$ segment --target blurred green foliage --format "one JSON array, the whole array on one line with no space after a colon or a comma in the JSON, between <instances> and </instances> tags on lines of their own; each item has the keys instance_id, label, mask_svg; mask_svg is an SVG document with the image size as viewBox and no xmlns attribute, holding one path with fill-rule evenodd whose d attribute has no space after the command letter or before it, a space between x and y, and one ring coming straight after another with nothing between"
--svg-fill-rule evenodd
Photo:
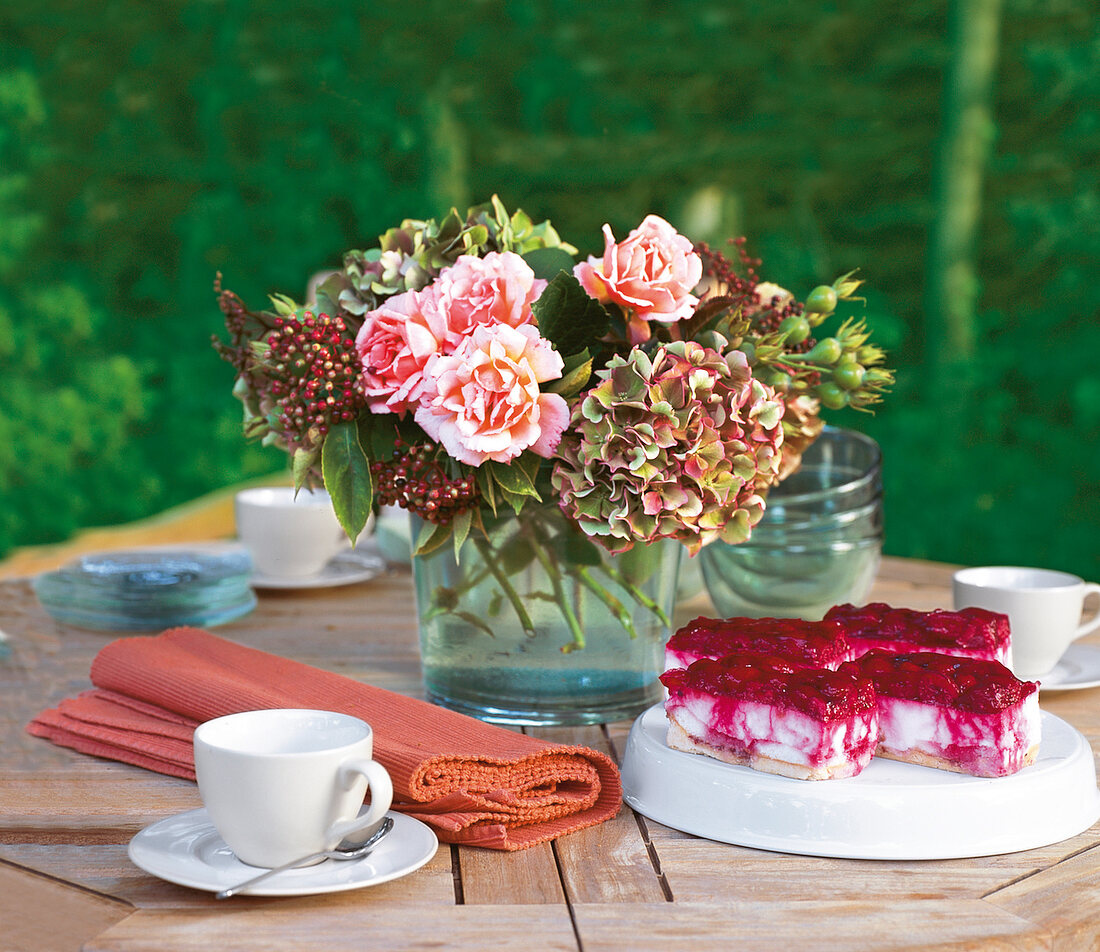
<instances>
[{"instance_id":1,"label":"blurred green foliage","mask_svg":"<svg viewBox=\"0 0 1100 952\"><path fill-rule=\"evenodd\" d=\"M126 521L284 465L277 453L243 443L230 370L209 346L221 326L211 287L216 273L254 307L276 291L301 297L308 277L406 217L432 216L500 194L506 205L548 219L585 253L598 252L605 220L621 235L651 211L712 244L746 233L767 277L800 294L855 267L869 283L864 315L900 372L897 390L875 417L846 410L829 420L873 434L886 450L887 552L959 562L1019 562L1100 576L1096 542L1100 529L1100 25L1090 0L1005 0L975 267L977 352L947 380L931 375L924 309L927 236L937 213L932 180L949 43L947 0L892 5L860 0L841 5L799 0L749 6L710 0L475 0L394 5L288 0L263 5L234 0L104 0L97 4L16 0L0 9L0 355L0 548L63 538L80 526Z\"/></svg>"}]
</instances>

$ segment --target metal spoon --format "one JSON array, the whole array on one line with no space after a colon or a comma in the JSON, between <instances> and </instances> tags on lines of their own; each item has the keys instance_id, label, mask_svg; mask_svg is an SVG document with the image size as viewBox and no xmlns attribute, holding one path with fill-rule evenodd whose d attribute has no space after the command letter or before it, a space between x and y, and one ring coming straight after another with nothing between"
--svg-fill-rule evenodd
<instances>
[{"instance_id":1,"label":"metal spoon","mask_svg":"<svg viewBox=\"0 0 1100 952\"><path fill-rule=\"evenodd\" d=\"M318 851L285 864L267 870L245 881L216 893L215 898L220 899L228 898L271 877L280 872L303 865L318 859L329 858L340 861L356 860L364 857L370 853L381 839L388 834L394 825L392 817L386 816L380 825L364 842L357 844L353 843L345 846L346 840L333 849Z\"/></svg>"}]
</instances>

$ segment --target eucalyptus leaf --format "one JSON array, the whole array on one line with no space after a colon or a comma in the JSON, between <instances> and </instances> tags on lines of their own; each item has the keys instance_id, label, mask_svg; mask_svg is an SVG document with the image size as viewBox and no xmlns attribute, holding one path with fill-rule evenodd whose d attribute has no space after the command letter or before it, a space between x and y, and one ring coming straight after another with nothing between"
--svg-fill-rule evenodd
<instances>
[{"instance_id":1,"label":"eucalyptus leaf","mask_svg":"<svg viewBox=\"0 0 1100 952\"><path fill-rule=\"evenodd\" d=\"M368 461L359 441L358 430L354 422L337 424L331 427L324 442L321 457L324 483L332 499L334 510L341 525L353 544L364 527L371 511L373 491Z\"/></svg>"}]
</instances>

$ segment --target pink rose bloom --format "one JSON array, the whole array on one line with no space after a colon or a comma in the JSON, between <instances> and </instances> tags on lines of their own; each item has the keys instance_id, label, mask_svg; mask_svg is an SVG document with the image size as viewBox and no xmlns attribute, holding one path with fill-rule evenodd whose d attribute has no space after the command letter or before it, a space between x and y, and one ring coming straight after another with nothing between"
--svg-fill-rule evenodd
<instances>
[{"instance_id":1,"label":"pink rose bloom","mask_svg":"<svg viewBox=\"0 0 1100 952\"><path fill-rule=\"evenodd\" d=\"M430 288L424 291L409 291L389 298L381 307L366 314L356 340L356 346L363 369L360 386L373 413L403 413L417 404L422 383L424 367L432 356L443 351L447 334L447 319L439 312L434 295Z\"/></svg>"},{"instance_id":2,"label":"pink rose bloom","mask_svg":"<svg viewBox=\"0 0 1100 952\"><path fill-rule=\"evenodd\" d=\"M676 232L670 224L658 216L650 215L620 243L616 243L609 224L604 226L605 248L602 260L592 258L575 266L573 273L589 295L602 302L613 302L627 310L630 343L641 343L650 337L648 322L654 320L667 323L673 323L691 316L699 300L691 293L702 278L702 260L694 250L690 240Z\"/></svg>"},{"instance_id":3,"label":"pink rose bloom","mask_svg":"<svg viewBox=\"0 0 1100 952\"><path fill-rule=\"evenodd\" d=\"M489 459L506 463L528 449L545 458L552 455L570 418L568 406L560 395L540 392L539 383L561 377L564 361L533 325L484 324L476 327L454 354L434 356L425 369L425 385L414 421L456 460L477 466Z\"/></svg>"},{"instance_id":4,"label":"pink rose bloom","mask_svg":"<svg viewBox=\"0 0 1100 952\"><path fill-rule=\"evenodd\" d=\"M540 296L548 282L536 279L532 270L519 254L491 252L483 257L463 254L453 265L442 272L433 286L440 311L446 315L449 330L456 345L479 324L499 323L515 327L532 322L531 304Z\"/></svg>"}]
</instances>

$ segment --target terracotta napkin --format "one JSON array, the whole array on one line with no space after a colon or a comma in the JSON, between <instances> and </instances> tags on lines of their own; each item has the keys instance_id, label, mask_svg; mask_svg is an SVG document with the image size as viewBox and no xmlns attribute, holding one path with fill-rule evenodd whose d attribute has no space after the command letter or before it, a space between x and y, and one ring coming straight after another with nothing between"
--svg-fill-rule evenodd
<instances>
[{"instance_id":1,"label":"terracotta napkin","mask_svg":"<svg viewBox=\"0 0 1100 952\"><path fill-rule=\"evenodd\" d=\"M193 780L192 731L203 720L244 710L277 707L303 707L338 711L361 717L374 727L375 757L389 770L395 786L394 809L430 824L442 841L510 850L522 849L613 817L622 805L618 768L606 754L584 747L553 744L278 656L236 644L194 628L177 628L152 637L127 637L106 645L90 668L93 689L39 714L26 728L30 733L81 751Z\"/></svg>"}]
</instances>

